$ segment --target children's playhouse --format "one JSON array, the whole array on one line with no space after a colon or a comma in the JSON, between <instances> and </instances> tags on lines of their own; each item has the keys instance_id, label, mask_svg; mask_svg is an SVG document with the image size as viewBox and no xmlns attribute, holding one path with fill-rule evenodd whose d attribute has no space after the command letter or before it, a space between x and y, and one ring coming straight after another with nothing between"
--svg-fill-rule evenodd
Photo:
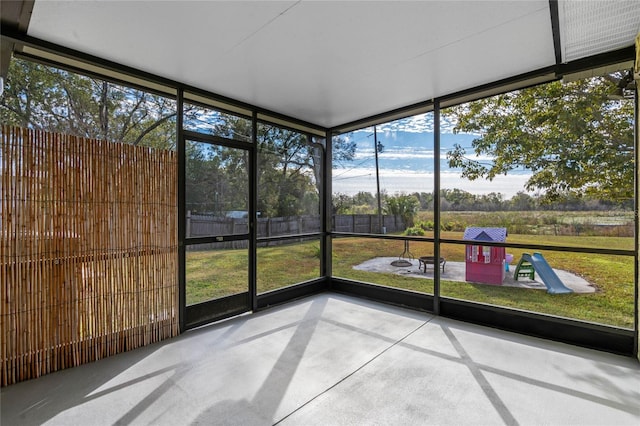
<instances>
[{"instance_id":1,"label":"children's playhouse","mask_svg":"<svg viewBox=\"0 0 640 426\"><path fill-rule=\"evenodd\" d=\"M464 240L477 242L480 244L467 245L465 259L466 265L465 280L471 282L498 285L502 285L505 275L505 248L482 245L481 242L505 242L507 235L507 228L502 228L467 227L463 237Z\"/></svg>"}]
</instances>

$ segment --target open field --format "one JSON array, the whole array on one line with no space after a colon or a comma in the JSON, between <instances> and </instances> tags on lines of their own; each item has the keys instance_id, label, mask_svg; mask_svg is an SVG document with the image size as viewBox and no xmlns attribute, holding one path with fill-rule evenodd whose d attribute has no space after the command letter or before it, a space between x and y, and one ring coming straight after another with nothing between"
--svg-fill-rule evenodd
<instances>
[{"instance_id":1,"label":"open field","mask_svg":"<svg viewBox=\"0 0 640 426\"><path fill-rule=\"evenodd\" d=\"M554 268L567 270L584 278L597 288L596 294L549 295L546 291L448 281L441 282L441 292L443 296L508 307L626 328L633 328L634 304L634 276L633 257L545 251L544 256ZM187 303L195 303L212 298L247 290L247 249L189 252L187 256ZM363 238L338 238L333 241L333 276L432 294L433 280L355 270L353 266L372 258L385 256L398 257L404 250L403 241ZM318 241L258 249L258 292L260 293L319 277L319 254ZM623 249L633 245L634 238L546 236L543 243L552 245L606 247L612 249ZM464 261L464 245L442 244L440 253L450 261ZM411 241L410 250L414 256L433 254L433 243ZM541 244L540 238L532 235L509 235L508 242L528 244ZM442 232L442 238L461 239L462 232ZM525 250L507 249L514 257L513 266Z\"/></svg>"},{"instance_id":2,"label":"open field","mask_svg":"<svg viewBox=\"0 0 640 426\"><path fill-rule=\"evenodd\" d=\"M516 234L581 237L585 236L634 237L634 213L630 211L539 211L499 211L495 212L479 211L445 211L441 213L441 225L445 231L462 231L468 226L491 227L506 227L510 234ZM433 223L433 211L422 211L417 214L416 223ZM633 249L633 239L629 239L627 248Z\"/></svg>"}]
</instances>

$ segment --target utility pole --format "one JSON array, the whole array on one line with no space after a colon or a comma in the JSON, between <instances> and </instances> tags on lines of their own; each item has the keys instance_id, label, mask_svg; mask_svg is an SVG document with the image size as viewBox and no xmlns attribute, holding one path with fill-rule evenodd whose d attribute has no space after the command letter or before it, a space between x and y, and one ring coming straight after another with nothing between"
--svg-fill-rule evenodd
<instances>
[{"instance_id":1,"label":"utility pole","mask_svg":"<svg viewBox=\"0 0 640 426\"><path fill-rule=\"evenodd\" d=\"M377 193L378 215L378 222L379 226L378 229L379 233L383 232L382 214L381 205L380 183L379 178L379 172L378 153L379 149L377 137L377 130L375 125L374 128L374 149L375 155L376 173Z\"/></svg>"}]
</instances>

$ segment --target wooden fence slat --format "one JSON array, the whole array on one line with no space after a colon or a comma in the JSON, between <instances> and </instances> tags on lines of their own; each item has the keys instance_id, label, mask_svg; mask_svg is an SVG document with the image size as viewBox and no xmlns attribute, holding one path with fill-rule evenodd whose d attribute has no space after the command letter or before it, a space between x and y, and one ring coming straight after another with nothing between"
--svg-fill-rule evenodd
<instances>
[{"instance_id":1,"label":"wooden fence slat","mask_svg":"<svg viewBox=\"0 0 640 426\"><path fill-rule=\"evenodd\" d=\"M187 212L186 222L187 238L192 238L222 235L229 235L248 232L248 218L234 218L209 215L200 215ZM257 218L257 237L262 238L319 232L322 228L320 215L305 215L301 216L275 217L269 218ZM377 233L379 226L378 215L372 214L363 214L359 215L333 215L334 231L339 232ZM187 250L202 250L240 248L246 248L248 244L244 241L229 241L220 243L202 244L187 246ZM401 217L392 215L382 215L382 222L387 233L404 231L405 227ZM270 241L269 245L285 244L291 241Z\"/></svg>"}]
</instances>

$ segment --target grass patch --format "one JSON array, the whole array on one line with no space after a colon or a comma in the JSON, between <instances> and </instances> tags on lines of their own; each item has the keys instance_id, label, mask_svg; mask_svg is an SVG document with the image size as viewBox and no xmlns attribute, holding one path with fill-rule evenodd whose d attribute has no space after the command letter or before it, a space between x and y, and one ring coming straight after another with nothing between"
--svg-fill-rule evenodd
<instances>
[{"instance_id":1,"label":"grass patch","mask_svg":"<svg viewBox=\"0 0 640 426\"><path fill-rule=\"evenodd\" d=\"M319 242L314 241L312 242L298 243L282 245L274 247L266 247L258 248L257 253L257 287L258 293L261 293L320 277L320 255Z\"/></svg>"},{"instance_id":2,"label":"grass patch","mask_svg":"<svg viewBox=\"0 0 640 426\"><path fill-rule=\"evenodd\" d=\"M441 295L454 298L508 307L626 328L633 328L634 308L634 296L633 257L560 252L545 252L544 256L554 268L567 270L586 279L598 289L597 293L583 294L551 295L542 290L495 286L453 281L441 281ZM382 285L433 294L433 280L355 270L353 266L375 257L399 256L403 249L402 242L372 239L345 238L333 240L334 254L333 270L335 276ZM441 246L441 254L449 261L464 262L465 245L446 244ZM585 237L595 244L606 244L602 239L608 239L607 248L625 248L629 243L622 238L600 237ZM415 257L433 254L433 244L410 242L410 249ZM509 242L528 244L540 244L539 237L528 235L509 236ZM574 238L563 236L552 236L553 242L548 242L545 236L545 244L578 246ZM442 238L461 238L463 233L443 232ZM518 261L524 250L507 249L514 255L514 264Z\"/></svg>"},{"instance_id":3,"label":"grass patch","mask_svg":"<svg viewBox=\"0 0 640 426\"><path fill-rule=\"evenodd\" d=\"M443 296L536 312L626 328L634 328L634 276L633 257L547 251L542 254L554 268L567 270L584 278L598 288L597 293L583 294L551 295L542 290L495 286L449 281L441 281L441 292ZM187 252L187 304L194 303L248 290L248 249L193 252ZM386 286L433 294L433 280L397 275L356 270L352 267L374 257L398 257L405 249L402 241L365 238L338 238L333 241L333 272L336 276ZM287 286L318 277L320 272L319 243L315 241L259 248L257 282L259 293ZM615 249L629 247L629 238L590 236L586 237L544 236L544 244L570 246L596 245ZM464 262L465 245L443 244L440 253L450 261ZM415 257L433 254L433 243L411 241L409 249ZM540 237L532 235L510 235L507 241L526 244L540 244ZM442 232L442 238L460 239L462 232ZM516 263L524 250L508 249Z\"/></svg>"},{"instance_id":4,"label":"grass patch","mask_svg":"<svg viewBox=\"0 0 640 426\"><path fill-rule=\"evenodd\" d=\"M186 304L188 305L247 291L248 287L248 249L230 249L224 250L190 251L186 252Z\"/></svg>"},{"instance_id":5,"label":"grass patch","mask_svg":"<svg viewBox=\"0 0 640 426\"><path fill-rule=\"evenodd\" d=\"M188 251L186 257L186 295L187 305L198 303L208 300L248 291L248 249L239 249L210 250L200 251ZM270 247L260 247L257 251L257 287L258 293L265 292L320 277L319 242L313 242L295 243Z\"/></svg>"}]
</instances>

